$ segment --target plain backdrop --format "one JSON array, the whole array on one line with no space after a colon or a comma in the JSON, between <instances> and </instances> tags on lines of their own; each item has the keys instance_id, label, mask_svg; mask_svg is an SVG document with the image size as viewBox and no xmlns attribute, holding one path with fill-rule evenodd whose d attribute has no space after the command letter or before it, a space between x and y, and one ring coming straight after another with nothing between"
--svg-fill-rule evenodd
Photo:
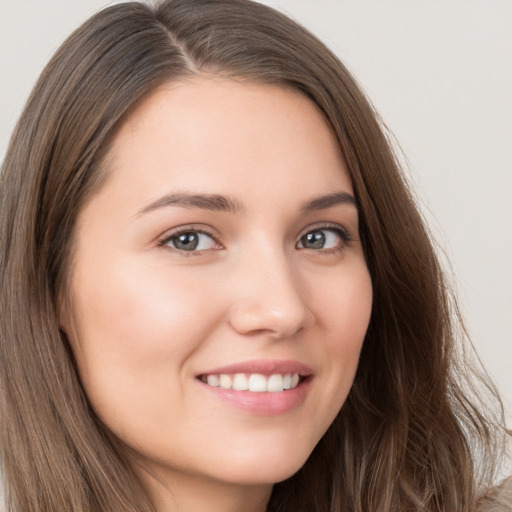
<instances>
[{"instance_id":1,"label":"plain backdrop","mask_svg":"<svg viewBox=\"0 0 512 512\"><path fill-rule=\"evenodd\" d=\"M511 425L512 383L512 24L512 2L508 0L270 0L265 2L287 13L313 31L336 52L358 79L398 141L406 156L409 176L415 187L434 235L451 263L461 303L473 341L484 363L504 395ZM4 156L10 134L32 87L43 66L67 35L90 15L110 3L104 0L0 0L0 160Z\"/></svg>"}]
</instances>

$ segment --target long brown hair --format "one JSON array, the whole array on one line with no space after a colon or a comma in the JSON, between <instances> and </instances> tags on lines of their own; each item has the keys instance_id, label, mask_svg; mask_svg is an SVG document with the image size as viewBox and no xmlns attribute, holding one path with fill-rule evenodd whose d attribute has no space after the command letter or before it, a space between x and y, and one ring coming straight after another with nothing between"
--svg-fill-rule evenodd
<instances>
[{"instance_id":1,"label":"long brown hair","mask_svg":"<svg viewBox=\"0 0 512 512\"><path fill-rule=\"evenodd\" d=\"M99 12L69 37L44 70L15 129L0 175L0 359L1 411L0 446L9 507L12 512L154 511L147 493L128 464L114 436L96 418L81 387L68 342L58 327L57 310L66 293L76 215L109 173L104 161L115 131L131 109L158 85L202 72L258 83L283 85L300 91L319 106L335 135L348 167L360 210L361 237L374 289L373 311L354 385L341 411L302 469L288 480L275 485L268 511L362 512L419 510L474 511L478 496L491 481L499 450L500 404L492 387L483 380L483 391L472 386L467 361L457 350L465 334L430 238L391 149L385 129L358 85L338 59L310 33L278 12L248 0L166 0L153 7L137 2L116 5ZM496 400L498 416L491 416L482 402Z\"/></svg>"}]
</instances>

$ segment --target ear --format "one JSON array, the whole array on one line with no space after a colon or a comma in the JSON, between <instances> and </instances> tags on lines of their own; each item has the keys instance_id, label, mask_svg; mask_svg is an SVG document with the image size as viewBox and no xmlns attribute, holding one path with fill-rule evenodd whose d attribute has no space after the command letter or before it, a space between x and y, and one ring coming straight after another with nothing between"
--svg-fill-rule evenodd
<instances>
[{"instance_id":1,"label":"ear","mask_svg":"<svg viewBox=\"0 0 512 512\"><path fill-rule=\"evenodd\" d=\"M62 340L68 347L71 351L73 355L78 348L78 336L75 319L74 318L72 305L70 301L65 299L59 299L57 309L57 319L59 332Z\"/></svg>"},{"instance_id":2,"label":"ear","mask_svg":"<svg viewBox=\"0 0 512 512\"><path fill-rule=\"evenodd\" d=\"M57 300L56 310L59 330L65 335L67 339L70 339L69 335L70 335L72 330L71 326L72 324L71 317L71 305L69 297L64 295L63 293L59 293Z\"/></svg>"}]
</instances>

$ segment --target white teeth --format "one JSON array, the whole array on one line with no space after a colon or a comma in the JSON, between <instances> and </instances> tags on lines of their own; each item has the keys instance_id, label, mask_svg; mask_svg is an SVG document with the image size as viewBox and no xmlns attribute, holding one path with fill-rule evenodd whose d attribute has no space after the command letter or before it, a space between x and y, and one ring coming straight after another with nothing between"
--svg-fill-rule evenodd
<instances>
[{"instance_id":1,"label":"white teeth","mask_svg":"<svg viewBox=\"0 0 512 512\"><path fill-rule=\"evenodd\" d=\"M299 374L274 374L267 376L260 374L249 374L239 373L234 375L224 374L213 374L201 377L202 381L213 387L219 387L225 389L232 389L238 391L265 392L280 392L295 388L299 383L300 379Z\"/></svg>"},{"instance_id":2,"label":"white teeth","mask_svg":"<svg viewBox=\"0 0 512 512\"><path fill-rule=\"evenodd\" d=\"M233 389L240 391L248 390L249 389L249 385L248 380L245 374L237 374L234 376L233 383Z\"/></svg>"},{"instance_id":3,"label":"white teeth","mask_svg":"<svg viewBox=\"0 0 512 512\"><path fill-rule=\"evenodd\" d=\"M258 374L252 374L249 378L249 391L256 392L263 392L267 391L267 380L264 375Z\"/></svg>"},{"instance_id":4,"label":"white teeth","mask_svg":"<svg viewBox=\"0 0 512 512\"><path fill-rule=\"evenodd\" d=\"M208 385L215 387L218 387L219 385L219 376L217 375L208 375L207 380Z\"/></svg>"},{"instance_id":5,"label":"white teeth","mask_svg":"<svg viewBox=\"0 0 512 512\"><path fill-rule=\"evenodd\" d=\"M231 389L232 387L232 380L230 376L225 374L221 374L219 378L219 384L221 388L226 389Z\"/></svg>"},{"instance_id":6,"label":"white teeth","mask_svg":"<svg viewBox=\"0 0 512 512\"><path fill-rule=\"evenodd\" d=\"M270 392L278 392L283 391L283 379L282 375L278 374L274 374L269 377L267 383L267 391Z\"/></svg>"}]
</instances>

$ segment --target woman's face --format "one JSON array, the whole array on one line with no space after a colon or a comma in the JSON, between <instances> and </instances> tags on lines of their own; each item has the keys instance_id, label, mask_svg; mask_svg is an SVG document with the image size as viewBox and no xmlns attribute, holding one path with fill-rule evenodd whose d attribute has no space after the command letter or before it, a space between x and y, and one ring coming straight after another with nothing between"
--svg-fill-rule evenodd
<instances>
[{"instance_id":1,"label":"woman's face","mask_svg":"<svg viewBox=\"0 0 512 512\"><path fill-rule=\"evenodd\" d=\"M268 484L285 479L300 468L342 407L353 381L370 315L372 296L371 284L358 233L358 215L346 167L325 121L313 103L294 90L211 78L198 78L161 87L137 107L119 130L105 164L109 177L99 192L92 196L79 215L71 280L72 313L60 315L63 328L68 332L85 391L98 417L150 469L160 475L181 475L241 485Z\"/></svg>"}]
</instances>

